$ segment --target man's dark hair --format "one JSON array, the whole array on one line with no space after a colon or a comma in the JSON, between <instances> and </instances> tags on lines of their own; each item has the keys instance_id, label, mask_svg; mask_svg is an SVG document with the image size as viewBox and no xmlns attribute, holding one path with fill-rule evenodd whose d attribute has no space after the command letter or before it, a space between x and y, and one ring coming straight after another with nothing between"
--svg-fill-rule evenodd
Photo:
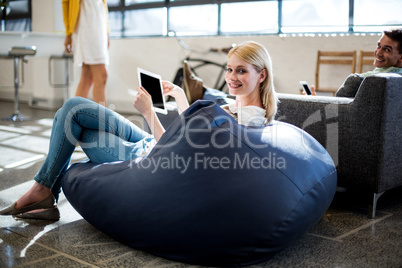
<instances>
[{"instance_id":1,"label":"man's dark hair","mask_svg":"<svg viewBox=\"0 0 402 268\"><path fill-rule=\"evenodd\" d=\"M398 42L398 50L401 55L402 53L402 28L398 28L398 29L385 30L384 32L384 36L385 35L391 39L397 42Z\"/></svg>"}]
</instances>

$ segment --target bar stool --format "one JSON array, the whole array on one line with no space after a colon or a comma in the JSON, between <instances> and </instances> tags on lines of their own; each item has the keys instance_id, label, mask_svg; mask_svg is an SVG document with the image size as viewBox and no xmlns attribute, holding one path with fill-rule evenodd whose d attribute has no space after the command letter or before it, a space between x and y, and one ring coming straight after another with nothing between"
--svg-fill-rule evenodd
<instances>
[{"instance_id":1,"label":"bar stool","mask_svg":"<svg viewBox=\"0 0 402 268\"><path fill-rule=\"evenodd\" d=\"M12 47L9 51L7 59L8 58L12 58L14 61L14 112L9 117L3 118L3 120L14 121L14 122L19 121L29 120L29 118L22 115L19 109L19 64L21 60L22 64L27 62L28 61L23 58L26 56L32 56L36 54L36 46L29 46L25 47Z\"/></svg>"},{"instance_id":2,"label":"bar stool","mask_svg":"<svg viewBox=\"0 0 402 268\"><path fill-rule=\"evenodd\" d=\"M49 74L48 78L49 82L49 85L54 88L65 88L64 95L64 103L69 97L69 86L73 80L73 72L71 69L72 65L73 58L73 54L68 54L64 53L61 55L51 55L49 59L48 66ZM63 60L65 63L65 83L54 83L52 79L53 75L52 74L52 63L58 60ZM70 71L71 71L71 75L70 76Z\"/></svg>"}]
</instances>

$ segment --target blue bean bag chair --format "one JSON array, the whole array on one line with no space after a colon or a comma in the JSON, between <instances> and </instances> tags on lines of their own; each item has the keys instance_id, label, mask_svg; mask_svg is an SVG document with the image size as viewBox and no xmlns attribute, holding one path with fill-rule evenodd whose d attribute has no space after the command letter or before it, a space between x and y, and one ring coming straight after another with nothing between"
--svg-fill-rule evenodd
<instances>
[{"instance_id":1,"label":"blue bean bag chair","mask_svg":"<svg viewBox=\"0 0 402 268\"><path fill-rule=\"evenodd\" d=\"M245 266L265 261L271 258L295 239L317 223L329 206L335 193L337 176L333 161L323 147L307 133L287 123L273 122L270 126L254 128L240 125L212 101L197 101L172 123L148 157L138 160L100 164L84 163L74 164L62 177L62 188L69 202L89 223L116 240L133 248L142 250L167 259L199 265L218 266Z\"/></svg>"}]
</instances>

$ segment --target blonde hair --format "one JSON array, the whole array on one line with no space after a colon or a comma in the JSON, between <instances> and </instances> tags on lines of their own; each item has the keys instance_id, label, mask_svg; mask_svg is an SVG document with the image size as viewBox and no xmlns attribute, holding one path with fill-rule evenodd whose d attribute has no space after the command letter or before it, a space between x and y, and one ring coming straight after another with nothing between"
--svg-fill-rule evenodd
<instances>
[{"instance_id":1,"label":"blonde hair","mask_svg":"<svg viewBox=\"0 0 402 268\"><path fill-rule=\"evenodd\" d=\"M260 85L260 96L263 106L266 111L266 115L265 116L269 122L273 119L277 111L277 98L273 80L272 63L271 58L268 52L265 47L258 43L252 41L248 41L234 47L230 50L228 54L228 59L233 55L235 55L244 61L250 64L254 67L257 72L261 72L263 69L267 69L267 77Z\"/></svg>"}]
</instances>

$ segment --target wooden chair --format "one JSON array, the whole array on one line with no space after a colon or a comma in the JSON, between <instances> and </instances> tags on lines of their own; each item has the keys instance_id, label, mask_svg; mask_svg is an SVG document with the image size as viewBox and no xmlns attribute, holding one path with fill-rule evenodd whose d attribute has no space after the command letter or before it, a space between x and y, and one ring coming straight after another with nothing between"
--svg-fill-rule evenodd
<instances>
[{"instance_id":1,"label":"wooden chair","mask_svg":"<svg viewBox=\"0 0 402 268\"><path fill-rule=\"evenodd\" d=\"M328 65L351 65L351 73L355 73L356 65L356 51L320 51L319 49L317 56L317 60L315 78L315 82L316 92L332 92L333 96L339 88L321 88L319 83L320 79L320 66L325 64Z\"/></svg>"},{"instance_id":2,"label":"wooden chair","mask_svg":"<svg viewBox=\"0 0 402 268\"><path fill-rule=\"evenodd\" d=\"M366 65L371 65L372 67L374 60L374 52L372 51L364 51L360 50L359 58L358 69L358 73L362 73L363 71L363 66Z\"/></svg>"}]
</instances>

